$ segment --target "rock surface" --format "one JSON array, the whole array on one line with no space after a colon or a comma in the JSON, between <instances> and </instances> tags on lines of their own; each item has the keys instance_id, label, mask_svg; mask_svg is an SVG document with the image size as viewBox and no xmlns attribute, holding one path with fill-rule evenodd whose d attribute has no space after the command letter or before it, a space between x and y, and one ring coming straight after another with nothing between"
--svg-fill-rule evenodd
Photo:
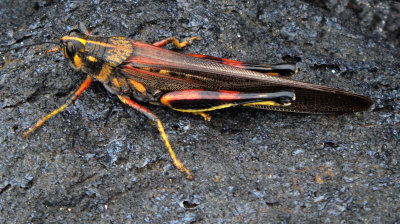
<instances>
[{"instance_id":1,"label":"rock surface","mask_svg":"<svg viewBox=\"0 0 400 224\"><path fill-rule=\"evenodd\" d=\"M79 22L85 22L92 33L105 36L121 35L151 43L172 35L182 39L192 36L199 36L203 39L180 51L255 62L296 62L301 71L293 78L356 92L371 97L375 104L370 112L332 116L283 113L241 108L213 112L211 122L207 122L196 116L172 111L166 108L149 106L162 120L172 145L181 161L194 172L195 180L189 181L173 167L157 131L143 116L119 102L117 97L109 93L98 82L89 88L72 106L53 118L26 140L21 137L22 132L44 115L63 103L69 93L83 81L85 76L68 67L60 53L43 54L45 47L32 47L0 53L0 223L32 223L55 222L100 223L159 222L174 223L203 222L207 223L240 222L249 223L268 222L333 222L392 223L400 220L399 107L400 60L399 53L399 2L353 0L333 1L234 1L95 1L16 1L4 0L0 2L1 34L0 43L4 46L16 46L44 41L55 41Z\"/></svg>"}]
</instances>

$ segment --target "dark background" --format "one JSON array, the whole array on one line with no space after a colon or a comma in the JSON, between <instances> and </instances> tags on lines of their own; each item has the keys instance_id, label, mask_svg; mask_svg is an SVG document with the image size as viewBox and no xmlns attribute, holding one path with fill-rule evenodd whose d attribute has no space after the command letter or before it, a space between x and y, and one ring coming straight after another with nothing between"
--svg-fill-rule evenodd
<instances>
[{"instance_id":1,"label":"dark background","mask_svg":"<svg viewBox=\"0 0 400 224\"><path fill-rule=\"evenodd\" d=\"M301 71L293 78L352 91L371 97L375 103L370 112L340 115L312 115L274 112L245 108L238 108L213 112L212 122L206 122L198 116L176 112L162 107L149 106L162 120L176 154L195 175L195 181L188 181L172 164L156 129L145 117L119 102L117 97L107 92L100 83L95 83L68 109L54 117L27 139L22 139L21 134L41 117L63 103L67 97L84 79L85 75L74 71L67 64L60 53L42 54L47 46L1 52L0 67L0 222L34 223L51 222L80 223L101 222L105 223L150 222L186 223L205 222L269 222L274 223L323 222L394 223L400 220L399 116L399 42L400 4L395 2L358 0L326 1L200 1L149 1L145 0L127 1L2 1L0 3L0 43L6 48L44 41L56 41L61 36L56 30L64 34L80 21L85 22L92 33L105 36L121 35L150 43L173 35L182 40L193 35L204 38L181 51L261 63L296 62Z\"/></svg>"}]
</instances>

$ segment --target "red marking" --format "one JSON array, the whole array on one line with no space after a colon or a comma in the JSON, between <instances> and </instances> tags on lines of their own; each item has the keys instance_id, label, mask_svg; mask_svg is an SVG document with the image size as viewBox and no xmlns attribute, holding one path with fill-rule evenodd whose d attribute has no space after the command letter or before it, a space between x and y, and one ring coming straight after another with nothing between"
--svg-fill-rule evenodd
<instances>
[{"instance_id":1,"label":"red marking","mask_svg":"<svg viewBox=\"0 0 400 224\"><path fill-rule=\"evenodd\" d=\"M160 102L165 105L170 105L170 102L176 101L193 100L217 100L232 101L244 99L240 96L239 92L229 91L216 91L194 90L183 90L181 91L169 92L161 97Z\"/></svg>"},{"instance_id":2,"label":"red marking","mask_svg":"<svg viewBox=\"0 0 400 224\"><path fill-rule=\"evenodd\" d=\"M88 77L75 93L76 96L79 96L89 87L92 80L89 76Z\"/></svg>"},{"instance_id":3,"label":"red marking","mask_svg":"<svg viewBox=\"0 0 400 224\"><path fill-rule=\"evenodd\" d=\"M241 92L235 91L222 90L218 90L218 92L227 93L235 94L239 94Z\"/></svg>"},{"instance_id":4,"label":"red marking","mask_svg":"<svg viewBox=\"0 0 400 224\"><path fill-rule=\"evenodd\" d=\"M172 64L166 61L158 60L153 59L148 57L142 56L133 56L128 58L127 58L126 62L131 63L144 64L153 65L172 66ZM159 54L163 54L165 52L169 52L169 50L168 50L151 45L150 44L133 41L131 41L132 45L137 48L145 49L148 51L153 51L153 50L159 53Z\"/></svg>"},{"instance_id":5,"label":"red marking","mask_svg":"<svg viewBox=\"0 0 400 224\"><path fill-rule=\"evenodd\" d=\"M168 58L171 53L176 54L174 55L179 55L179 53L175 52L149 44L141 42L131 41L133 42L131 42L134 48L143 49L141 50L145 52L142 52L139 54L146 55L147 51L152 52L150 51L157 52L158 55L166 55L165 59L166 58ZM154 64L160 64L157 62L160 62L159 60L151 59L144 57L138 56L132 57L133 59L134 60L138 60L137 62L141 61L142 59L145 63ZM162 62L167 63L166 61L160 61Z\"/></svg>"},{"instance_id":6,"label":"red marking","mask_svg":"<svg viewBox=\"0 0 400 224\"><path fill-rule=\"evenodd\" d=\"M229 65L241 68L245 68L244 63L240 61L238 61L222 58L207 55L197 54L189 54L187 55L199 58L208 59L221 62L223 64Z\"/></svg>"},{"instance_id":7,"label":"red marking","mask_svg":"<svg viewBox=\"0 0 400 224\"><path fill-rule=\"evenodd\" d=\"M124 103L137 110L142 112L146 115L155 116L150 110L133 101L129 98L128 97L124 97L122 98L126 101Z\"/></svg>"},{"instance_id":8,"label":"red marking","mask_svg":"<svg viewBox=\"0 0 400 224\"><path fill-rule=\"evenodd\" d=\"M170 41L174 39L170 38L172 37L168 38L167 38L160 41L156 42L152 44L153 46L160 47L164 46L170 42Z\"/></svg>"},{"instance_id":9,"label":"red marking","mask_svg":"<svg viewBox=\"0 0 400 224\"><path fill-rule=\"evenodd\" d=\"M166 66L171 64L161 61L157 61L153 59L147 57L141 56L134 56L132 57L127 58L127 62L130 63L136 63L140 65L140 64L155 65L162 65Z\"/></svg>"}]
</instances>

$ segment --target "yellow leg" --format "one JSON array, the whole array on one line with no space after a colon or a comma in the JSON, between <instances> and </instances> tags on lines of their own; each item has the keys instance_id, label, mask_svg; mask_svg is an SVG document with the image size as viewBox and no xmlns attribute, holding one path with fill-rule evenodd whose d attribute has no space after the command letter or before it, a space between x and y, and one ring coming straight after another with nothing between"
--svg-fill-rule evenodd
<instances>
[{"instance_id":1,"label":"yellow leg","mask_svg":"<svg viewBox=\"0 0 400 224\"><path fill-rule=\"evenodd\" d=\"M192 180L194 179L193 175L188 169L184 167L182 163L177 159L175 154L172 148L166 135L165 131L161 122L158 118L156 121L156 123L157 127L160 133L168 152L173 163L175 167L177 167L181 172L185 172L187 175L187 179Z\"/></svg>"},{"instance_id":2,"label":"yellow leg","mask_svg":"<svg viewBox=\"0 0 400 224\"><path fill-rule=\"evenodd\" d=\"M169 37L167 38L162 40L154 43L152 45L159 47L165 46L167 44L172 42L176 47L181 48L182 48L188 45L191 41L196 40L201 40L201 38L197 37L192 37L185 41L181 42L180 42L174 37Z\"/></svg>"},{"instance_id":3,"label":"yellow leg","mask_svg":"<svg viewBox=\"0 0 400 224\"><path fill-rule=\"evenodd\" d=\"M119 99L125 104L126 104L140 112L150 119L151 121L155 122L166 148L175 167L176 167L182 172L186 173L187 175L187 179L192 180L193 180L193 175L188 169L184 167L182 163L177 159L175 154L170 144L162 124L159 118L149 110L133 101L128 97L122 96L123 95L118 95Z\"/></svg>"},{"instance_id":4,"label":"yellow leg","mask_svg":"<svg viewBox=\"0 0 400 224\"><path fill-rule=\"evenodd\" d=\"M73 101L77 99L89 86L92 80L90 76L87 76L86 80L81 85L75 92L67 102L58 108L39 120L36 124L30 127L29 130L23 133L23 138L27 138L29 135L30 134L36 130L45 123L48 119L62 111L67 107L73 103Z\"/></svg>"},{"instance_id":5,"label":"yellow leg","mask_svg":"<svg viewBox=\"0 0 400 224\"><path fill-rule=\"evenodd\" d=\"M210 121L211 121L211 117L212 119L211 115L208 114L203 112L193 112L194 115L199 115L203 117L205 119L203 120Z\"/></svg>"}]
</instances>

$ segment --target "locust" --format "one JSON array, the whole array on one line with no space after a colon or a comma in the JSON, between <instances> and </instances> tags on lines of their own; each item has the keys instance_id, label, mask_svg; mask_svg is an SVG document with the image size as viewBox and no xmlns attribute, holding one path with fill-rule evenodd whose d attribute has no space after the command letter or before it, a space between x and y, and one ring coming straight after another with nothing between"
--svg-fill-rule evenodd
<instances>
[{"instance_id":1,"label":"locust","mask_svg":"<svg viewBox=\"0 0 400 224\"><path fill-rule=\"evenodd\" d=\"M92 81L100 81L107 90L118 97L120 101L136 110L148 118L157 128L173 163L176 168L185 173L188 179L193 179L193 174L177 158L171 146L161 121L158 116L146 107L138 103L159 105L168 107L176 111L190 113L202 116L205 120L210 120L209 111L217 110L239 106L278 111L319 114L348 113L366 111L372 106L373 102L370 98L351 92L292 79L288 77L297 72L296 64L255 64L198 54L185 54L161 48L171 42L178 48L183 48L196 39L200 41L200 37L192 37L180 43L175 37L170 37L151 44L141 42L120 36L104 37L91 35L83 23L81 23L60 39L57 47L49 51L62 51L63 55L72 67L87 74L86 78L76 91L74 91L65 103L38 121L23 134L24 139L45 123L48 119L62 111L76 100L90 85Z\"/></svg>"}]
</instances>

